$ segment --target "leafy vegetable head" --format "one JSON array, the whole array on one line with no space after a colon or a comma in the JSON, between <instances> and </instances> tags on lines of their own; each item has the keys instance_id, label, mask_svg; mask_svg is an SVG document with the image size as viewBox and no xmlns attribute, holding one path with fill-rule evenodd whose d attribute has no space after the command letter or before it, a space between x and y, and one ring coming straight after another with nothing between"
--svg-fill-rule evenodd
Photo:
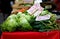
<instances>
[{"instance_id":1,"label":"leafy vegetable head","mask_svg":"<svg viewBox=\"0 0 60 39\"><path fill-rule=\"evenodd\" d=\"M11 15L7 18L7 19L2 25L2 31L7 31L12 32L10 31L15 31L17 26L18 26L18 24L16 20L17 20L17 18L15 14Z\"/></svg>"}]
</instances>

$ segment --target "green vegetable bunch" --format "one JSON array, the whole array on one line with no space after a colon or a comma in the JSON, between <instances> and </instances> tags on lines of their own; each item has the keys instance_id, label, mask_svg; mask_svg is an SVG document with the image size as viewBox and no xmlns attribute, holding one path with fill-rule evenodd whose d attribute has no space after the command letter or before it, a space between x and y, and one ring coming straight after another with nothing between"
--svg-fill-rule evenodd
<instances>
[{"instance_id":1,"label":"green vegetable bunch","mask_svg":"<svg viewBox=\"0 0 60 39\"><path fill-rule=\"evenodd\" d=\"M50 19L38 21L35 21L31 24L34 24L32 26L35 31L40 31L40 32L44 31L57 30L59 28L57 24L56 23L56 14L53 14L46 10L45 10L39 15L42 16L49 14L51 16Z\"/></svg>"}]
</instances>

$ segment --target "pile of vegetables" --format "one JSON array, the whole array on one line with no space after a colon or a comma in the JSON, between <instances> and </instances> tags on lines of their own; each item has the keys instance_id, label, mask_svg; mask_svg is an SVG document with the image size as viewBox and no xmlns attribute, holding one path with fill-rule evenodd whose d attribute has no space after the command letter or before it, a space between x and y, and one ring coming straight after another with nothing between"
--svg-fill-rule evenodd
<instances>
[{"instance_id":1,"label":"pile of vegetables","mask_svg":"<svg viewBox=\"0 0 60 39\"><path fill-rule=\"evenodd\" d=\"M33 29L31 25L29 24L33 21L30 20L34 19L34 17L29 15L29 14L24 13L26 14L24 14L20 12L19 13L10 15L2 25L2 31L6 31L10 32L18 30L23 31L31 31Z\"/></svg>"},{"instance_id":2,"label":"pile of vegetables","mask_svg":"<svg viewBox=\"0 0 60 39\"><path fill-rule=\"evenodd\" d=\"M11 32L18 31L16 30L21 31L40 31L40 32L44 31L42 32L47 31L54 30L58 29L58 27L55 21L56 21L56 15L49 12L50 11L45 10L43 11L42 12L39 16L43 16L49 14L51 16L50 19L44 20L36 21L36 16L32 15L31 15L27 12L21 13L23 12L18 12L17 14L13 14L9 16L1 26L2 26L2 31L3 31L7 32L5 31Z\"/></svg>"},{"instance_id":3,"label":"pile of vegetables","mask_svg":"<svg viewBox=\"0 0 60 39\"><path fill-rule=\"evenodd\" d=\"M33 22L33 25L32 25L35 30L38 31L42 32L46 31L57 30L59 29L58 25L56 23L56 14L52 14L52 13L46 10L42 11L42 13L38 16L50 15L50 19L37 21Z\"/></svg>"}]
</instances>

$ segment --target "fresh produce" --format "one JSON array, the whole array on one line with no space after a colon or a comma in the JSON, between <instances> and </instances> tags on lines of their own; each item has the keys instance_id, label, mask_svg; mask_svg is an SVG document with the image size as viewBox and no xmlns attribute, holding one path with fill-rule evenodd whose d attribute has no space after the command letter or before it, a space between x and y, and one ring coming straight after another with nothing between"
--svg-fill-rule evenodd
<instances>
[{"instance_id":1,"label":"fresh produce","mask_svg":"<svg viewBox=\"0 0 60 39\"><path fill-rule=\"evenodd\" d=\"M19 18L21 17L25 17L25 19L30 23L34 21L35 17L28 14L27 13L26 11L25 14L24 14L20 12L17 14L18 19Z\"/></svg>"},{"instance_id":2,"label":"fresh produce","mask_svg":"<svg viewBox=\"0 0 60 39\"><path fill-rule=\"evenodd\" d=\"M23 8L24 9L17 10L17 12L23 12L27 10Z\"/></svg>"},{"instance_id":3,"label":"fresh produce","mask_svg":"<svg viewBox=\"0 0 60 39\"><path fill-rule=\"evenodd\" d=\"M27 31L32 30L32 28L30 24L32 21L31 21L33 18L33 16L30 16L28 13L27 15L22 13L23 12L19 12L16 16L15 14L10 15L2 25L2 31L10 31L8 32L16 31L16 29L19 29L21 31Z\"/></svg>"},{"instance_id":4,"label":"fresh produce","mask_svg":"<svg viewBox=\"0 0 60 39\"><path fill-rule=\"evenodd\" d=\"M10 16L9 16L6 21L2 24L2 31L7 31L12 32L10 31L15 31L18 24L16 20L17 18L15 14L14 14Z\"/></svg>"},{"instance_id":5,"label":"fresh produce","mask_svg":"<svg viewBox=\"0 0 60 39\"><path fill-rule=\"evenodd\" d=\"M20 13L16 14L19 15L20 14L19 18L18 19L18 24L20 25L19 28L20 26L22 27L18 29L24 31L32 30L32 28L29 22L27 21L30 21L29 17L27 17L27 15Z\"/></svg>"},{"instance_id":6,"label":"fresh produce","mask_svg":"<svg viewBox=\"0 0 60 39\"><path fill-rule=\"evenodd\" d=\"M56 14L52 14L52 13L46 10L42 11L39 15L41 17L42 15L44 18L48 18L43 16L46 16L44 15L49 15L51 17L48 19L42 20L38 21L40 20L36 21L35 19L38 17L30 14L26 11L24 13L20 12L16 13L18 14L13 14L9 16L3 24L1 24L2 26L2 31L4 31L13 32L17 30L22 31L36 31L43 32L53 30L57 30L58 28L58 26L55 21L56 21Z\"/></svg>"},{"instance_id":7,"label":"fresh produce","mask_svg":"<svg viewBox=\"0 0 60 39\"><path fill-rule=\"evenodd\" d=\"M28 21L27 21L25 17L22 17L18 19L21 21L18 22L21 26L20 30L25 31L32 30L32 28Z\"/></svg>"},{"instance_id":8,"label":"fresh produce","mask_svg":"<svg viewBox=\"0 0 60 39\"><path fill-rule=\"evenodd\" d=\"M58 25L56 23L56 14L53 14L47 11L44 11L39 15L42 16L49 14L51 16L50 19L38 21L33 22L33 25L32 26L34 30L42 32L43 31L45 31L56 30L58 29Z\"/></svg>"},{"instance_id":9,"label":"fresh produce","mask_svg":"<svg viewBox=\"0 0 60 39\"><path fill-rule=\"evenodd\" d=\"M43 12L39 15L42 16L43 16L49 13L48 10L46 10L42 11Z\"/></svg>"}]
</instances>

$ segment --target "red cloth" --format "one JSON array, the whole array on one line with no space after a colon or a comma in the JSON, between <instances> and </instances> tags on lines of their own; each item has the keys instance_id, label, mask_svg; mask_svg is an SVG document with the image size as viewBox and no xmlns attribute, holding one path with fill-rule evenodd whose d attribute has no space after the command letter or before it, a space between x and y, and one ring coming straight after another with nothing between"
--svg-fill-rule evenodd
<instances>
[{"instance_id":1,"label":"red cloth","mask_svg":"<svg viewBox=\"0 0 60 39\"><path fill-rule=\"evenodd\" d=\"M1 35L0 38L1 39Z\"/></svg>"},{"instance_id":2,"label":"red cloth","mask_svg":"<svg viewBox=\"0 0 60 39\"><path fill-rule=\"evenodd\" d=\"M60 30L59 32L59 39L60 39Z\"/></svg>"},{"instance_id":3,"label":"red cloth","mask_svg":"<svg viewBox=\"0 0 60 39\"><path fill-rule=\"evenodd\" d=\"M3 32L2 35L1 39L59 39L59 31L54 31L50 32Z\"/></svg>"}]
</instances>

